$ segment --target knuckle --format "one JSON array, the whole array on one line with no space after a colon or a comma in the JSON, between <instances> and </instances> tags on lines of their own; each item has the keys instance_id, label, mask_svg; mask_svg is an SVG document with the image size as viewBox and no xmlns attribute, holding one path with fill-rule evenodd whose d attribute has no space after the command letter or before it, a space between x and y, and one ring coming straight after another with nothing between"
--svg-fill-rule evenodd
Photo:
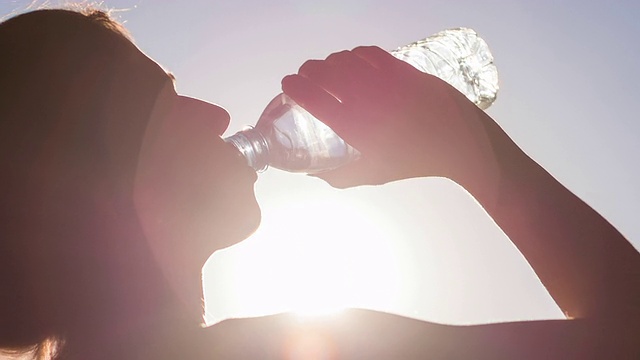
<instances>
[{"instance_id":1,"label":"knuckle","mask_svg":"<svg viewBox=\"0 0 640 360\"><path fill-rule=\"evenodd\" d=\"M310 75L318 71L318 70L321 66L322 62L321 60L307 60L299 69L298 73L301 75L306 76Z\"/></svg>"},{"instance_id":2,"label":"knuckle","mask_svg":"<svg viewBox=\"0 0 640 360\"><path fill-rule=\"evenodd\" d=\"M359 46L353 49L352 51L357 54L360 55L378 55L382 53L387 53L386 51L377 46L371 45L369 46Z\"/></svg>"},{"instance_id":3,"label":"knuckle","mask_svg":"<svg viewBox=\"0 0 640 360\"><path fill-rule=\"evenodd\" d=\"M343 62L348 59L354 55L348 50L342 50L344 51L337 52L332 54L327 57L325 61L329 63L338 63Z\"/></svg>"},{"instance_id":4,"label":"knuckle","mask_svg":"<svg viewBox=\"0 0 640 360\"><path fill-rule=\"evenodd\" d=\"M358 46L354 48L353 47L352 52L357 53L366 53L370 51L375 46Z\"/></svg>"}]
</instances>

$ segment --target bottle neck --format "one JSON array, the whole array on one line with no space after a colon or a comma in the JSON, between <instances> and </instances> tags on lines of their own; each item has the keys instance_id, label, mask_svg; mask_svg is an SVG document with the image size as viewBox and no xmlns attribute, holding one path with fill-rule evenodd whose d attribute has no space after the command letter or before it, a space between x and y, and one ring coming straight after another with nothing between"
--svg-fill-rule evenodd
<instances>
[{"instance_id":1,"label":"bottle neck","mask_svg":"<svg viewBox=\"0 0 640 360\"><path fill-rule=\"evenodd\" d=\"M266 170L269 164L269 150L267 141L259 131L252 127L240 131L235 134L224 139L224 141L233 145L243 156L251 167L258 172Z\"/></svg>"}]
</instances>

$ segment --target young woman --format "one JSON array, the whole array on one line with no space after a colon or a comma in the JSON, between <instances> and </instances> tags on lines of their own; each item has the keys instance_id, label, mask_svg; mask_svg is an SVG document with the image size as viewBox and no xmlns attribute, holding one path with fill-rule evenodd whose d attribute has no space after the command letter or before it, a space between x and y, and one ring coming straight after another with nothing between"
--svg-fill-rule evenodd
<instances>
[{"instance_id":1,"label":"young woman","mask_svg":"<svg viewBox=\"0 0 640 360\"><path fill-rule=\"evenodd\" d=\"M0 117L0 289L0 349L35 350L36 356L64 359L290 359L294 358L377 359L441 358L446 359L564 359L577 358L640 359L640 346L636 340L640 327L640 255L615 229L523 153L488 116L446 83L416 70L376 47L361 47L305 63L296 74L283 79L283 91L323 121L363 154L359 162L319 175L335 187L377 184L413 177L445 176L467 188L492 216L528 260L555 300L572 320L527 322L463 327L439 325L371 311L352 310L337 318L299 323L285 314L253 319L230 320L203 330L200 279L201 266L211 253L247 238L259 224L260 213L252 191L256 176L237 153L220 138L229 123L229 114L218 106L175 94L172 77L133 45L123 28L100 11L41 10L17 16L0 24Z\"/></svg>"}]
</instances>

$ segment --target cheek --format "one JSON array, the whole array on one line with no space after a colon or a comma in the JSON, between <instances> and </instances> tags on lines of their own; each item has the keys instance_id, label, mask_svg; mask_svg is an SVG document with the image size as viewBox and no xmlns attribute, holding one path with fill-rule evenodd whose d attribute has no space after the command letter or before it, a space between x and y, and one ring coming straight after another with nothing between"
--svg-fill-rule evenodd
<instances>
[{"instance_id":1,"label":"cheek","mask_svg":"<svg viewBox=\"0 0 640 360\"><path fill-rule=\"evenodd\" d=\"M188 140L169 131L167 138L158 140L154 146L149 148L141 159L136 184L136 203L146 229L157 237L167 237L198 245L204 253L209 253L242 240L255 231L260 221L260 212L255 199L253 189L253 180L249 175L246 167L238 168L235 157L229 156L224 143L219 144L215 136L202 136L196 133Z\"/></svg>"},{"instance_id":2,"label":"cheek","mask_svg":"<svg viewBox=\"0 0 640 360\"><path fill-rule=\"evenodd\" d=\"M146 203L151 205L153 212L162 214L163 218L179 219L185 225L196 222L203 217L207 217L213 214L225 214L220 208L228 206L233 200L233 194L238 192L231 188L235 184L224 176L224 169L220 168L215 162L202 158L201 154L182 150L160 156L153 160L148 162L144 172L139 178L138 187L139 193Z\"/></svg>"},{"instance_id":3,"label":"cheek","mask_svg":"<svg viewBox=\"0 0 640 360\"><path fill-rule=\"evenodd\" d=\"M215 180L209 184L212 188L210 194L214 204L211 212L212 218L205 219L205 222L217 224L217 232L229 237L225 240L233 243L243 239L255 231L260 222L260 210L256 201L254 192L253 179L244 171L233 172L234 167L230 166L229 167L219 168L220 173L214 174L223 176L215 176ZM240 170L247 170L244 167Z\"/></svg>"}]
</instances>

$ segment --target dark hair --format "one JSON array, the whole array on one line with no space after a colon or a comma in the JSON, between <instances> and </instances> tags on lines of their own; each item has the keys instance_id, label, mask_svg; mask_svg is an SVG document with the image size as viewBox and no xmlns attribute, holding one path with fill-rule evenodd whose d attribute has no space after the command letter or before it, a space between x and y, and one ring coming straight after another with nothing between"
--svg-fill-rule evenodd
<instances>
[{"instance_id":1,"label":"dark hair","mask_svg":"<svg viewBox=\"0 0 640 360\"><path fill-rule=\"evenodd\" d=\"M157 94L168 79L159 68L133 45L122 26L101 11L39 10L17 16L0 24L0 68L4 72L0 79L0 297L0 349L34 349L37 356L43 355L51 344L65 344L55 357L92 359L115 356L118 343L132 342L139 331L173 305L174 298L151 256L137 221L131 198L132 186L140 143Z\"/></svg>"}]
</instances>

